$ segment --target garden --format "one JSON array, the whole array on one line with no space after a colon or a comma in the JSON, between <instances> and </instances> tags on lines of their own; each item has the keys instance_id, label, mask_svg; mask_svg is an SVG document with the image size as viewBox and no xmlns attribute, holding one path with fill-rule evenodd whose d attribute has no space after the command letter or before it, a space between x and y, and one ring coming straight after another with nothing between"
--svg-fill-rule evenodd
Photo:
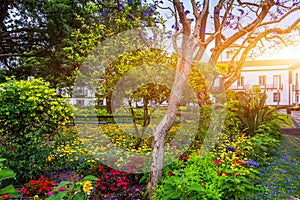
<instances>
[{"instance_id":1,"label":"garden","mask_svg":"<svg viewBox=\"0 0 300 200\"><path fill-rule=\"evenodd\" d=\"M49 88L49 83L36 79L29 81L19 81L12 79L8 79L0 85L0 98L1 102L0 117L0 142L0 178L1 184L0 199L115 199L147 199L147 184L149 173L140 171L149 162L139 157L128 159L130 153L146 155L150 155L152 139L151 135L142 139L130 132L133 127L129 124L108 124L94 125L82 124L74 126L69 126L74 109L67 102L66 98L57 97L54 89ZM291 126L290 122L286 115L278 113L277 109L263 105L266 95L254 89L244 94L235 94L234 98L224 104L222 108L227 114L218 141L211 151L205 155L201 154L201 146L209 125L210 106L206 106L200 109L201 118L196 136L187 129L184 133L184 137L194 137L193 141L187 150L168 165L163 168L162 175L155 187L153 198L159 200L166 199L296 199L300 197L300 159L300 139L282 135L280 129L283 124ZM167 136L165 144L175 155L178 150L177 144L171 142L178 131L178 126L174 125ZM116 149L112 154L111 149Z\"/></svg>"}]
</instances>

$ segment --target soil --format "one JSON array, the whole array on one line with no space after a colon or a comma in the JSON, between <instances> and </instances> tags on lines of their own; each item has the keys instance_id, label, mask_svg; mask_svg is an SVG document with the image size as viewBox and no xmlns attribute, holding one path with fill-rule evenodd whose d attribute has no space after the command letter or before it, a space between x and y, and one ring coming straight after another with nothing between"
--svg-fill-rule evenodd
<instances>
[{"instance_id":1,"label":"soil","mask_svg":"<svg viewBox=\"0 0 300 200\"><path fill-rule=\"evenodd\" d=\"M300 128L282 128L281 131L283 134L295 137L296 138L300 139Z\"/></svg>"}]
</instances>

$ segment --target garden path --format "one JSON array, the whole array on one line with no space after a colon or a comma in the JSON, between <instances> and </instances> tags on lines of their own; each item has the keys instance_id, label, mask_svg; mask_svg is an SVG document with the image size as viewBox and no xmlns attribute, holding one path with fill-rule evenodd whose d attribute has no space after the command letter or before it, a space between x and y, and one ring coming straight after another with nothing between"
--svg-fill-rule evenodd
<instances>
[{"instance_id":1,"label":"garden path","mask_svg":"<svg viewBox=\"0 0 300 200\"><path fill-rule=\"evenodd\" d=\"M300 111L291 111L291 115L289 116L292 121L293 124L293 128L282 128L282 132L283 134L293 136L299 139L300 139Z\"/></svg>"}]
</instances>

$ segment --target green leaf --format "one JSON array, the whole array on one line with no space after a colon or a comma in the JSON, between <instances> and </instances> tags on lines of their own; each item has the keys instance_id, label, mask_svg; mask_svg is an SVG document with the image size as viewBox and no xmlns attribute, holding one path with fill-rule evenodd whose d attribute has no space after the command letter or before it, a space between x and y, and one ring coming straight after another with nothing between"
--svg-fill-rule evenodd
<instances>
[{"instance_id":1,"label":"green leaf","mask_svg":"<svg viewBox=\"0 0 300 200\"><path fill-rule=\"evenodd\" d=\"M237 189L243 192L245 192L245 187L243 186L237 186Z\"/></svg>"},{"instance_id":2,"label":"green leaf","mask_svg":"<svg viewBox=\"0 0 300 200\"><path fill-rule=\"evenodd\" d=\"M16 174L11 170L7 168L3 169L0 171L0 181L6 179L10 178L14 178Z\"/></svg>"},{"instance_id":3,"label":"green leaf","mask_svg":"<svg viewBox=\"0 0 300 200\"><path fill-rule=\"evenodd\" d=\"M60 188L69 184L71 183L66 181L65 181L61 181L63 182L60 182L56 188Z\"/></svg>"},{"instance_id":4,"label":"green leaf","mask_svg":"<svg viewBox=\"0 0 300 200\"><path fill-rule=\"evenodd\" d=\"M65 190L60 192L56 195L56 199L59 200L57 199L61 200L69 193L67 192L69 191Z\"/></svg>"},{"instance_id":5,"label":"green leaf","mask_svg":"<svg viewBox=\"0 0 300 200\"><path fill-rule=\"evenodd\" d=\"M17 192L12 185L8 185L10 186L6 186L5 188L0 189L0 193L1 195L4 194L9 194L9 196L14 198L18 197L18 193Z\"/></svg>"},{"instance_id":6,"label":"green leaf","mask_svg":"<svg viewBox=\"0 0 300 200\"><path fill-rule=\"evenodd\" d=\"M198 191L198 192L202 191L200 184L194 183L193 184L192 183L190 187L189 185L189 189L191 190Z\"/></svg>"},{"instance_id":7,"label":"green leaf","mask_svg":"<svg viewBox=\"0 0 300 200\"><path fill-rule=\"evenodd\" d=\"M165 196L164 194L163 200L175 199L180 197L181 193L180 191L176 190L174 191L168 192L167 191Z\"/></svg>"},{"instance_id":8,"label":"green leaf","mask_svg":"<svg viewBox=\"0 0 300 200\"><path fill-rule=\"evenodd\" d=\"M88 175L82 179L84 180L88 180L97 181L98 179L98 178L92 175Z\"/></svg>"},{"instance_id":9,"label":"green leaf","mask_svg":"<svg viewBox=\"0 0 300 200\"><path fill-rule=\"evenodd\" d=\"M74 197L73 196L72 200L83 200L84 198L84 194L80 192L79 192L77 193L76 193Z\"/></svg>"}]
</instances>

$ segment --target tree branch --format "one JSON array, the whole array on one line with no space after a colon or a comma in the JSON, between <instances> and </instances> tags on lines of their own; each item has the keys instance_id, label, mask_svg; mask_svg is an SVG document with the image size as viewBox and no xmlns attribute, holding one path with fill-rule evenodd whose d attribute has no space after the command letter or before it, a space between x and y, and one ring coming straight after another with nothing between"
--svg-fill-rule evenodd
<instances>
[{"instance_id":1,"label":"tree branch","mask_svg":"<svg viewBox=\"0 0 300 200\"><path fill-rule=\"evenodd\" d=\"M180 1L178 0L173 0L175 6L180 20L182 25L183 30L183 34L188 35L192 34L190 32L191 27L190 26L191 22L186 17L184 9L182 6Z\"/></svg>"},{"instance_id":2,"label":"tree branch","mask_svg":"<svg viewBox=\"0 0 300 200\"><path fill-rule=\"evenodd\" d=\"M297 7L292 9L286 13L280 18L279 19L266 22L261 23L259 26L260 27L272 24L275 24L280 22L286 18L286 17L290 16L290 14L298 10L300 10L300 7Z\"/></svg>"},{"instance_id":3,"label":"tree branch","mask_svg":"<svg viewBox=\"0 0 300 200\"><path fill-rule=\"evenodd\" d=\"M245 61L250 50L254 48L259 41L263 38L267 36L267 35L275 32L279 34L287 34L291 32L300 22L300 18L299 17L296 21L287 28L286 29L274 28L269 29L261 33L254 38L251 42L245 49L242 54L240 59L239 60L236 65L230 66L233 67L233 74L229 76L228 80L225 83L225 89L227 89L236 79L239 75L242 69L242 67ZM250 37L251 36L248 36L248 40ZM246 42L246 41L247 40L243 41Z\"/></svg>"},{"instance_id":4,"label":"tree branch","mask_svg":"<svg viewBox=\"0 0 300 200\"><path fill-rule=\"evenodd\" d=\"M213 52L210 60L212 63L216 63L220 54L221 54L223 50L229 47L235 42L243 36L252 31L255 30L267 15L270 8L274 5L274 1L270 0L266 0L267 2L266 4L262 5L261 11L256 19L246 26L239 31L235 33L231 36L225 41L224 42L221 47L217 48L215 48Z\"/></svg>"}]
</instances>

